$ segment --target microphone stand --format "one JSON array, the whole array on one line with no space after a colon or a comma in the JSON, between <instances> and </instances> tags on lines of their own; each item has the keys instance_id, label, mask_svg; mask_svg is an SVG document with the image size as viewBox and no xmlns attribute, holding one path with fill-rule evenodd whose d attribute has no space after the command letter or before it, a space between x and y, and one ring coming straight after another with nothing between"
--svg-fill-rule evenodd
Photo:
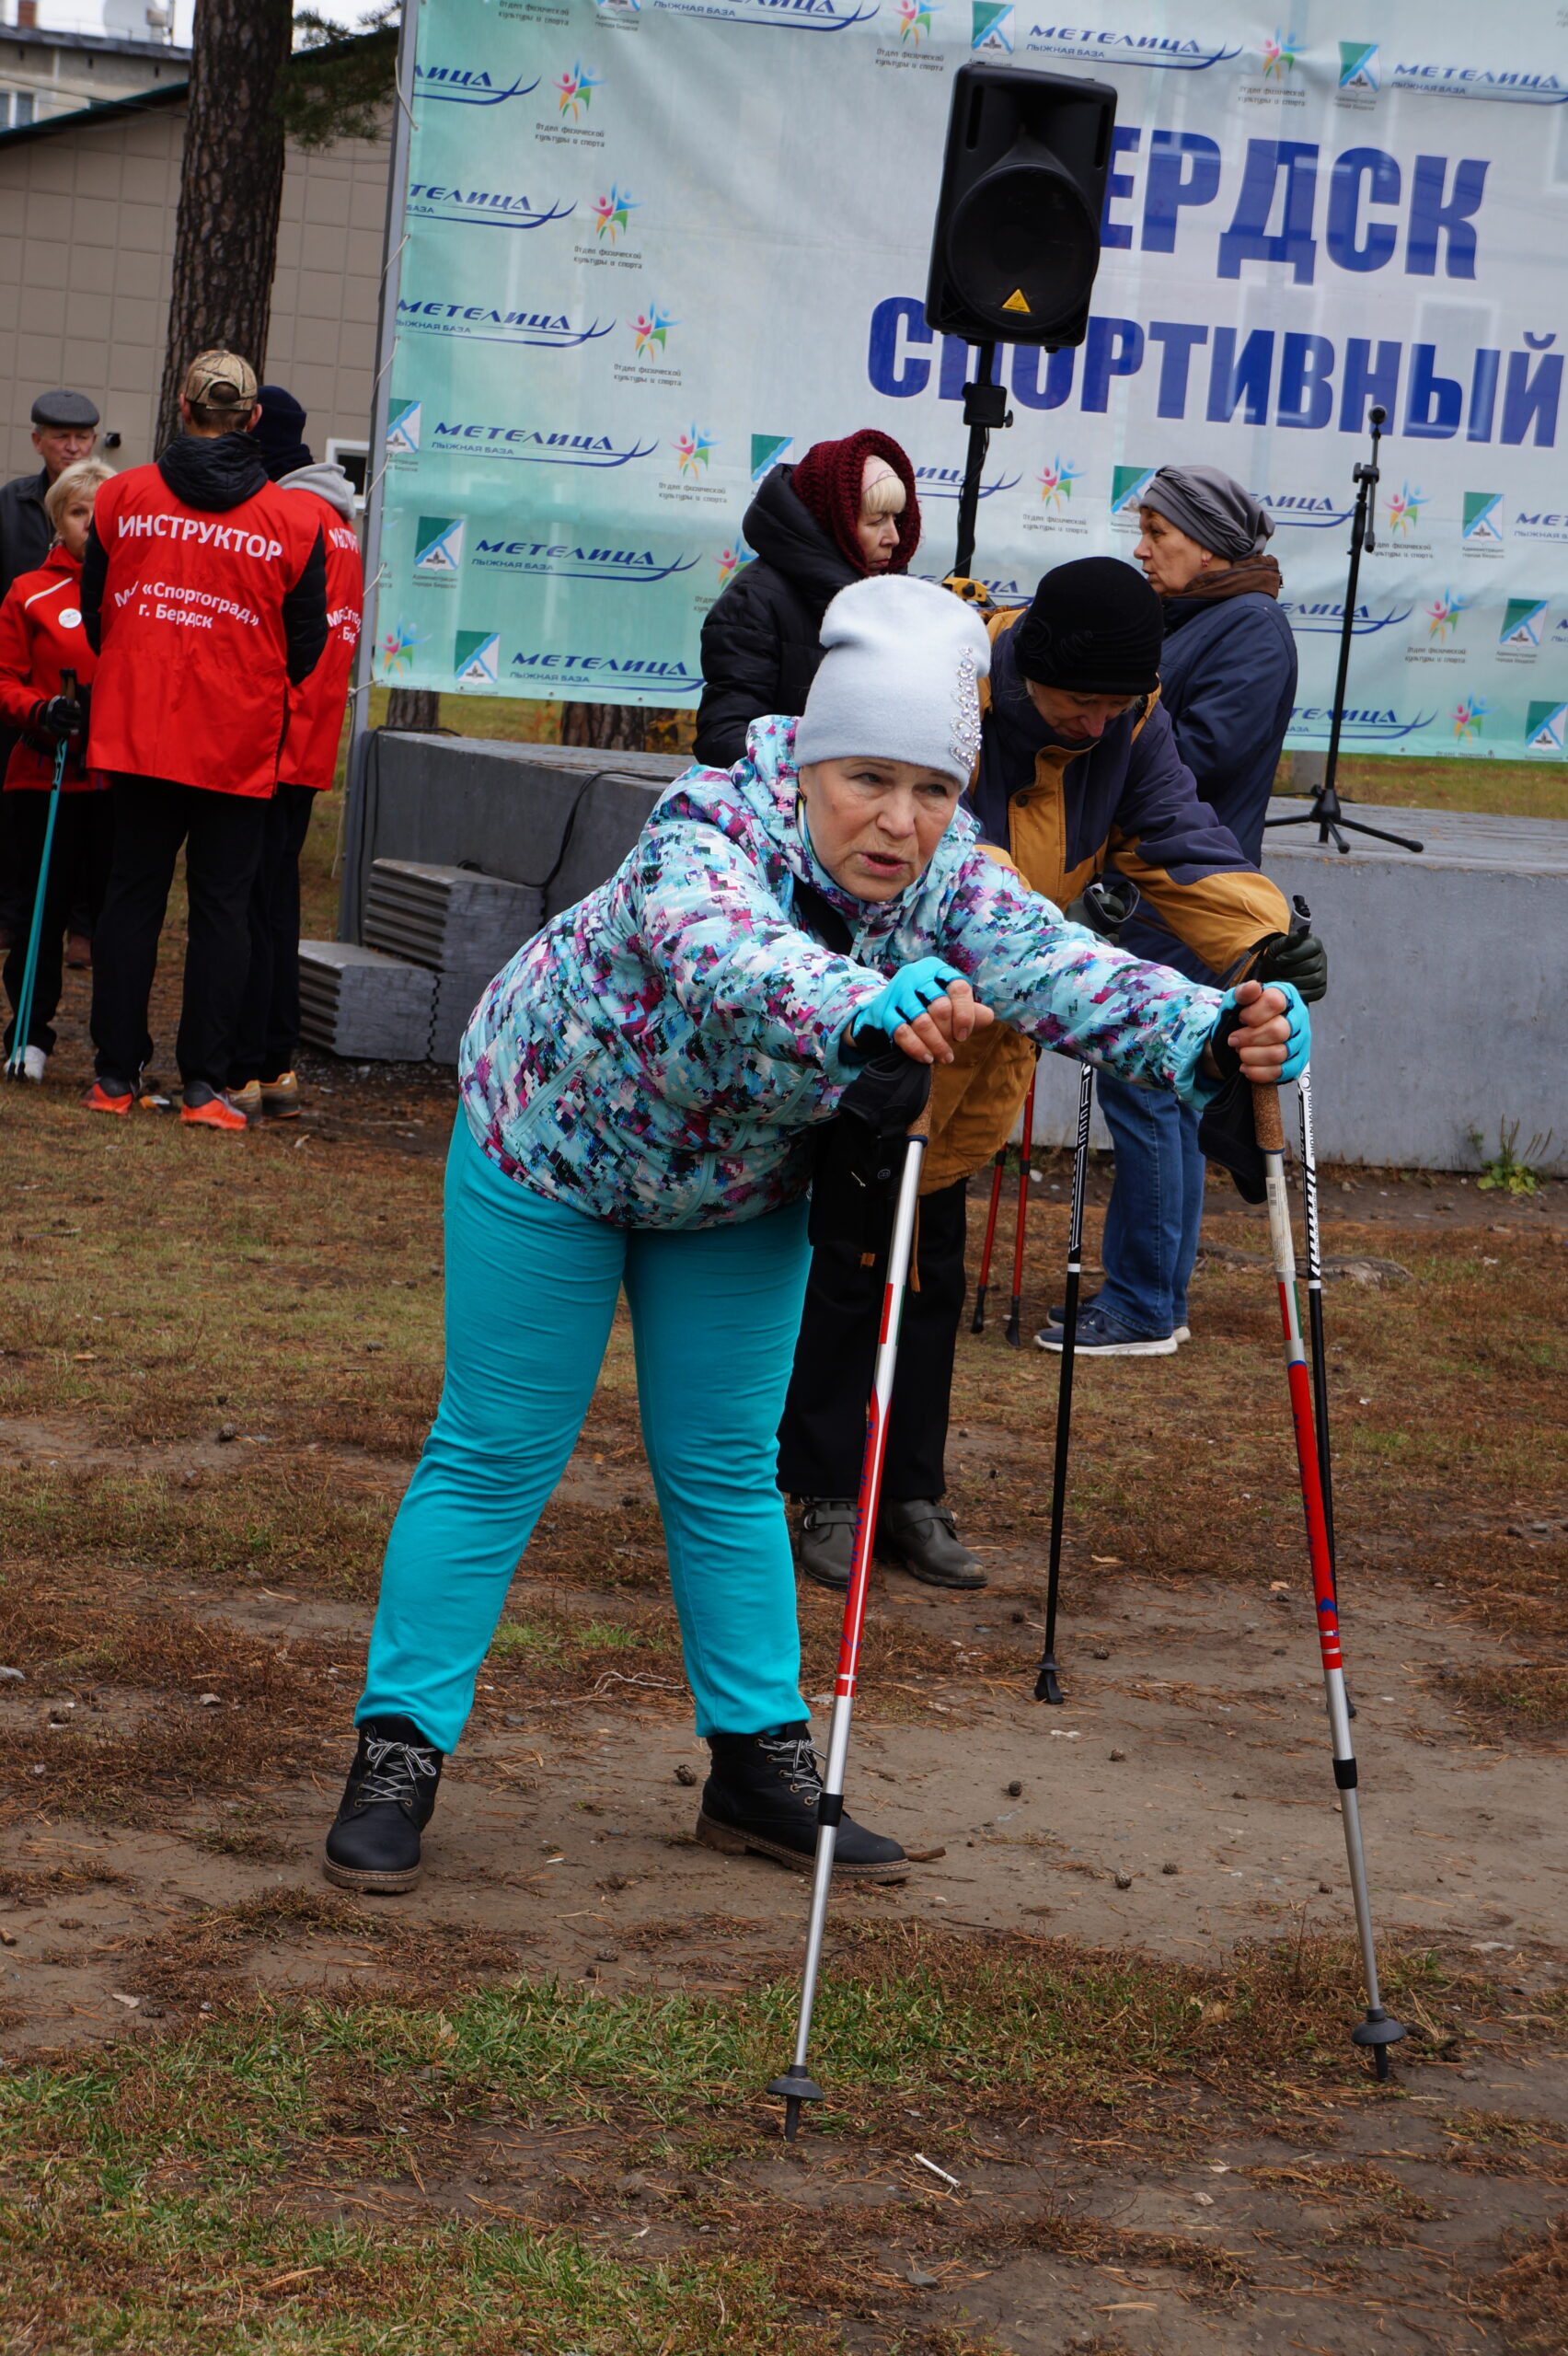
<instances>
[{"instance_id":1,"label":"microphone stand","mask_svg":"<svg viewBox=\"0 0 1568 2356\"><path fill-rule=\"evenodd\" d=\"M1265 821L1265 828L1316 824L1320 846L1332 839L1341 855L1351 849L1341 828L1422 853L1423 843L1347 818L1335 789L1362 550L1374 551L1375 491L1379 479L1378 445L1387 410L1379 404L1370 408L1371 459L1355 463L1353 476L1357 488L1353 521L1349 564L1325 773L1308 812Z\"/></svg>"},{"instance_id":2,"label":"microphone stand","mask_svg":"<svg viewBox=\"0 0 1568 2356\"><path fill-rule=\"evenodd\" d=\"M963 386L963 418L970 433L960 495L953 578L962 582L970 578L974 554L978 503L991 431L1011 425L1005 387L994 380L997 347L994 341L980 345L976 379Z\"/></svg>"}]
</instances>

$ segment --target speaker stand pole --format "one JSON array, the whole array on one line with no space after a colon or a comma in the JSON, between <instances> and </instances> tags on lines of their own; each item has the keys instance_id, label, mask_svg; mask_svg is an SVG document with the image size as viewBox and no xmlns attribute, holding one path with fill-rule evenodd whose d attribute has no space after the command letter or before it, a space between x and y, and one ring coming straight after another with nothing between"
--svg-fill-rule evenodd
<instances>
[{"instance_id":1,"label":"speaker stand pole","mask_svg":"<svg viewBox=\"0 0 1568 2356\"><path fill-rule=\"evenodd\" d=\"M1342 829L1382 840L1419 854L1424 849L1422 842L1380 830L1345 816L1337 793L1336 780L1353 638L1362 548L1373 551L1376 487L1379 479L1378 445L1386 411L1378 404L1370 410L1371 461L1357 461L1354 469L1356 494L1325 774L1308 812L1265 821L1265 828L1316 824L1320 846L1326 846L1332 837L1340 854L1348 854L1350 847Z\"/></svg>"},{"instance_id":2,"label":"speaker stand pole","mask_svg":"<svg viewBox=\"0 0 1568 2356\"><path fill-rule=\"evenodd\" d=\"M992 431L1009 426L1013 421L1006 404L1006 388L994 381L997 347L994 341L980 345L976 379L963 386L963 418L970 433L959 503L957 538L953 572L955 580L967 580L971 575L974 554L978 507L984 469Z\"/></svg>"}]
</instances>

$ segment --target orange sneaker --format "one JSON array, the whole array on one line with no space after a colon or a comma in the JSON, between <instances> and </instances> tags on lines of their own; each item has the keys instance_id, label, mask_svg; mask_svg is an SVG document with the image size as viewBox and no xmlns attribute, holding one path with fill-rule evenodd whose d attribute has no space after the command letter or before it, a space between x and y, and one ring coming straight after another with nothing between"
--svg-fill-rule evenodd
<instances>
[{"instance_id":1,"label":"orange sneaker","mask_svg":"<svg viewBox=\"0 0 1568 2356\"><path fill-rule=\"evenodd\" d=\"M82 1100L84 1109L114 1114L122 1117L129 1116L135 1101L134 1090L113 1080L95 1080L93 1086Z\"/></svg>"},{"instance_id":2,"label":"orange sneaker","mask_svg":"<svg viewBox=\"0 0 1568 2356\"><path fill-rule=\"evenodd\" d=\"M181 1124L203 1126L227 1133L244 1133L248 1126L246 1114L223 1092L198 1083L186 1091L180 1112Z\"/></svg>"}]
</instances>

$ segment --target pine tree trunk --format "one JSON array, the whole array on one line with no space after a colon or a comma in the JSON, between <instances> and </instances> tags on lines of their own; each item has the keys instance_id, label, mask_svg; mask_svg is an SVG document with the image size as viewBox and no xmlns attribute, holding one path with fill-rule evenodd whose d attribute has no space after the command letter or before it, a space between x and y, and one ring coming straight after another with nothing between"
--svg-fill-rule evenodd
<instances>
[{"instance_id":1,"label":"pine tree trunk","mask_svg":"<svg viewBox=\"0 0 1568 2356\"><path fill-rule=\"evenodd\" d=\"M385 728L394 731L428 733L436 733L440 726L440 691L421 688L394 687L389 691Z\"/></svg>"},{"instance_id":2,"label":"pine tree trunk","mask_svg":"<svg viewBox=\"0 0 1568 2356\"><path fill-rule=\"evenodd\" d=\"M572 702L563 703L560 710L560 744L619 752L646 750L649 714L642 707Z\"/></svg>"},{"instance_id":3,"label":"pine tree trunk","mask_svg":"<svg viewBox=\"0 0 1568 2356\"><path fill-rule=\"evenodd\" d=\"M293 43L292 0L197 0L166 356L156 445L160 451L179 429L178 389L190 361L205 347L225 346L248 360L260 378L264 371L284 162L284 136L278 104L279 86Z\"/></svg>"}]
</instances>

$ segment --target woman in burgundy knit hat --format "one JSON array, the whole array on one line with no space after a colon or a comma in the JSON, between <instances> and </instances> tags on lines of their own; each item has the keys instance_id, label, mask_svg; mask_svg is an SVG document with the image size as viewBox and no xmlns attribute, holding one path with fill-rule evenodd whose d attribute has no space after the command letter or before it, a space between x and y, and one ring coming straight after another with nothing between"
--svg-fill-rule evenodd
<instances>
[{"instance_id":1,"label":"woman in burgundy knit hat","mask_svg":"<svg viewBox=\"0 0 1568 2356\"><path fill-rule=\"evenodd\" d=\"M704 688L695 738L696 757L711 767L729 768L744 756L750 722L768 714L799 715L822 654L818 633L824 610L837 592L860 577L906 571L919 543L920 521L913 467L898 443L874 428L814 445L798 464L776 466L765 479L744 520L744 537L755 554L718 597L702 628Z\"/></svg>"}]
</instances>

